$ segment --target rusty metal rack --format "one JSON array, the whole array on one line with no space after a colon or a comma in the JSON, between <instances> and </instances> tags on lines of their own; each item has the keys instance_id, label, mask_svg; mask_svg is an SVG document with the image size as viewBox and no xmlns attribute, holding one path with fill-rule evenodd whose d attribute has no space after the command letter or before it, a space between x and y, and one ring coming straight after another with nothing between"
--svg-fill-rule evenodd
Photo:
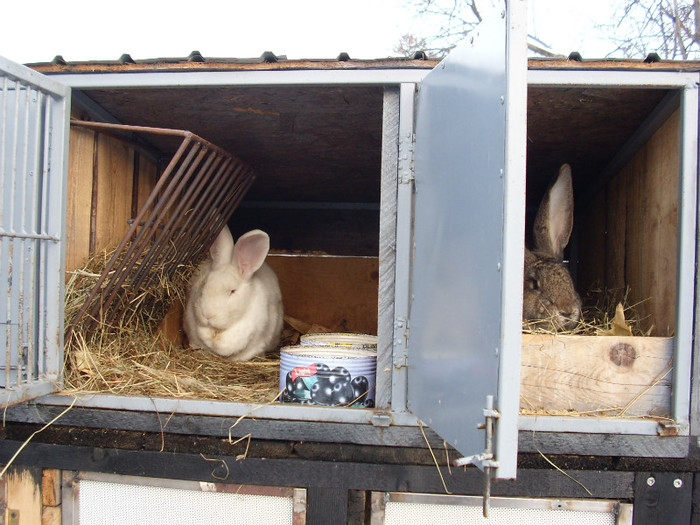
<instances>
[{"instance_id":1,"label":"rusty metal rack","mask_svg":"<svg viewBox=\"0 0 700 525\"><path fill-rule=\"evenodd\" d=\"M130 295L147 288L154 277L151 271L154 267L161 268L165 276L172 276L180 264L196 259L208 248L235 210L255 179L253 169L224 150L189 131L91 122L72 120L71 124L111 133L128 132L182 137L182 142L158 180L154 188L130 225L129 229L89 294L84 304L66 330L66 339L79 326L84 330L92 330L100 322L111 323L118 308L110 308L122 289L128 288Z\"/></svg>"}]
</instances>

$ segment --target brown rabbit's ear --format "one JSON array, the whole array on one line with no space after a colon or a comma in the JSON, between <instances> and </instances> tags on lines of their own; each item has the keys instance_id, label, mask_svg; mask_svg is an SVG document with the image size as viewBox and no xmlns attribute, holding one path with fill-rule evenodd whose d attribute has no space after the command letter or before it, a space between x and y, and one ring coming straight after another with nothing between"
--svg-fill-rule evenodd
<instances>
[{"instance_id":1,"label":"brown rabbit's ear","mask_svg":"<svg viewBox=\"0 0 700 525\"><path fill-rule=\"evenodd\" d=\"M210 254L215 267L217 266L230 264L233 256L234 248L233 238L228 226L225 225L210 248Z\"/></svg>"},{"instance_id":2,"label":"brown rabbit's ear","mask_svg":"<svg viewBox=\"0 0 700 525\"><path fill-rule=\"evenodd\" d=\"M534 236L535 249L559 260L563 260L563 252L569 240L573 225L573 208L574 204L571 168L567 163L560 167L558 178L552 187L548 190L541 203L536 216L533 230Z\"/></svg>"},{"instance_id":3,"label":"brown rabbit's ear","mask_svg":"<svg viewBox=\"0 0 700 525\"><path fill-rule=\"evenodd\" d=\"M269 236L264 232L260 230L253 230L240 237L236 243L233 252L233 263L237 268L242 278L246 280L250 278L260 267L264 262L269 250L270 242Z\"/></svg>"}]
</instances>

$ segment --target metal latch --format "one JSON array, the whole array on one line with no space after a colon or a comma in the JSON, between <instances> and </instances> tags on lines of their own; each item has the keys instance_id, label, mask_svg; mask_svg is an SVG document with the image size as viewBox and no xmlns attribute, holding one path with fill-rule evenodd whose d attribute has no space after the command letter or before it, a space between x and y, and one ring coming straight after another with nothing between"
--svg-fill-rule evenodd
<instances>
[{"instance_id":1,"label":"metal latch","mask_svg":"<svg viewBox=\"0 0 700 525\"><path fill-rule=\"evenodd\" d=\"M486 406L483 411L485 419L485 423L478 428L485 428L485 451L482 453L457 459L453 462L453 466L463 466L473 464L483 471L484 475L483 510L483 516L488 519L490 504L490 492L491 486L492 468L498 468L499 464L495 459L493 453L493 439L495 420L500 417L500 413L493 408L493 395L486 395Z\"/></svg>"}]
</instances>

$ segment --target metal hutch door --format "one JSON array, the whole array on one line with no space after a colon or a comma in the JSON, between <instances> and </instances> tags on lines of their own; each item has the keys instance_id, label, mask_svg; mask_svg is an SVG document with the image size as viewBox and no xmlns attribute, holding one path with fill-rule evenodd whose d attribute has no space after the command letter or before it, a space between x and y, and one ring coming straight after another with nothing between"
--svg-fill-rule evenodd
<instances>
[{"instance_id":1,"label":"metal hutch door","mask_svg":"<svg viewBox=\"0 0 700 525\"><path fill-rule=\"evenodd\" d=\"M408 343L408 408L460 452L496 478L514 478L516 472L520 366L525 187L526 85L527 62L525 1L515 0L484 15L484 19L474 32L426 77L419 87L416 112L414 235L411 284L412 294ZM487 415L494 415L493 459L486 456L484 422ZM493 411L487 410L487 399L493 399Z\"/></svg>"}]
</instances>

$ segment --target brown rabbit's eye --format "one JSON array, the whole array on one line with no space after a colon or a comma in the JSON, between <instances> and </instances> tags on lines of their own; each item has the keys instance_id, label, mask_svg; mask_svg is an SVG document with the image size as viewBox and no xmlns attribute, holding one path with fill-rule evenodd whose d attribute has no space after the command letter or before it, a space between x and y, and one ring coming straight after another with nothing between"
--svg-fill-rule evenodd
<instances>
[{"instance_id":1,"label":"brown rabbit's eye","mask_svg":"<svg viewBox=\"0 0 700 525\"><path fill-rule=\"evenodd\" d=\"M525 282L528 289L531 290L535 290L539 288L539 285L536 279L532 278L528 278Z\"/></svg>"}]
</instances>

